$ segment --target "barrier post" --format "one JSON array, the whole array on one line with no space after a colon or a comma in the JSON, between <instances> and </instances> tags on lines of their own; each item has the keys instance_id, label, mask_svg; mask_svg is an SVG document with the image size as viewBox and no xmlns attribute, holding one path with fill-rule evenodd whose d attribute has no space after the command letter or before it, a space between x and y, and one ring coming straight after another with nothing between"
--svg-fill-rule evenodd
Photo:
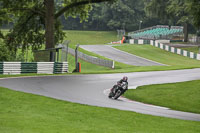
<instances>
[{"instance_id":1,"label":"barrier post","mask_svg":"<svg viewBox=\"0 0 200 133\"><path fill-rule=\"evenodd\" d=\"M78 72L81 72L81 64L82 63L78 62L78 69L79 67Z\"/></svg>"},{"instance_id":2,"label":"barrier post","mask_svg":"<svg viewBox=\"0 0 200 133\"><path fill-rule=\"evenodd\" d=\"M78 60L78 48L80 44L77 44L75 51L75 67L76 67L74 71L74 72L78 72L79 71Z\"/></svg>"}]
</instances>

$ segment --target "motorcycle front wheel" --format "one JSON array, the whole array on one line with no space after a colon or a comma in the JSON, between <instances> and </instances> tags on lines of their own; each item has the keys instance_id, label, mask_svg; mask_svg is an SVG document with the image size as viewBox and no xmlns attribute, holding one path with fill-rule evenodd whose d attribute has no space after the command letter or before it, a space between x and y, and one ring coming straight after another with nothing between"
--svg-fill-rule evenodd
<instances>
[{"instance_id":1,"label":"motorcycle front wheel","mask_svg":"<svg viewBox=\"0 0 200 133\"><path fill-rule=\"evenodd\" d=\"M114 99L118 99L121 95L121 91L119 90L118 90L115 95L114 98Z\"/></svg>"}]
</instances>

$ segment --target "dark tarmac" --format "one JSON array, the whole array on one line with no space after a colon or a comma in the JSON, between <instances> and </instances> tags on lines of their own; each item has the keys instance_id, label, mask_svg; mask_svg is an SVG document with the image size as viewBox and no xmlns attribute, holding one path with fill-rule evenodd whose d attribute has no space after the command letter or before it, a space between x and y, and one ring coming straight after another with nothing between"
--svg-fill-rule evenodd
<instances>
[{"instance_id":1,"label":"dark tarmac","mask_svg":"<svg viewBox=\"0 0 200 133\"><path fill-rule=\"evenodd\" d=\"M14 90L36 94L53 98L67 101L95 106L105 107L137 112L139 113L167 117L188 120L200 121L200 114L189 113L185 112L171 110L167 108L145 104L133 101L120 97L119 100L112 100L107 97L109 90L113 85L125 75L129 77L129 87L130 89L136 86L155 84L169 83L187 81L193 80L200 79L200 69L189 69L185 70L164 71L148 72L123 73L115 74L105 74L77 75L55 76L30 77L10 78L0 79L0 86L8 88Z\"/></svg>"}]
</instances>

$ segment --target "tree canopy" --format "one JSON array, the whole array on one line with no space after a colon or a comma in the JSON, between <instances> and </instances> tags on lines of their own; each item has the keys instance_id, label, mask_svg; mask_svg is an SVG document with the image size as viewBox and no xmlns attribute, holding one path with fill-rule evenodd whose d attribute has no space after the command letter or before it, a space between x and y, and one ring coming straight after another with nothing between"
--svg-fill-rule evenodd
<instances>
[{"instance_id":1,"label":"tree canopy","mask_svg":"<svg viewBox=\"0 0 200 133\"><path fill-rule=\"evenodd\" d=\"M156 17L161 19L161 21L167 22L171 25L181 24L184 25L184 40L187 41L188 39L188 24L190 24L195 25L197 29L198 29L200 25L199 21L199 12L200 2L197 0L164 0L166 1L158 0L152 0L148 2L147 2L145 10L148 16L149 15L151 17ZM194 9L193 7L194 5Z\"/></svg>"},{"instance_id":2,"label":"tree canopy","mask_svg":"<svg viewBox=\"0 0 200 133\"><path fill-rule=\"evenodd\" d=\"M179 25L184 23L194 25L198 31L200 27L200 4L199 0L130 0L0 0L0 26L7 23L12 22L13 25L8 34L4 36L0 31L0 38L3 38L10 51L16 51L19 46L23 50L31 46L32 49L39 49L44 43L46 46L46 48L53 48L57 44L63 41L65 35L63 31L63 25L66 29L101 30L112 30L123 29L131 31L138 30L140 21L142 22L142 28L159 24L175 25ZM66 21L61 23L60 20L64 21L64 17ZM101 2L107 2L106 4Z\"/></svg>"},{"instance_id":3,"label":"tree canopy","mask_svg":"<svg viewBox=\"0 0 200 133\"><path fill-rule=\"evenodd\" d=\"M88 11L92 9L92 4L95 3L108 2L112 2L115 0L0 0L0 25L7 22L14 22L13 28L9 31L11 32L5 36L1 35L0 37L4 39L10 50L16 51L20 46L23 50L31 45L32 49L37 49L41 47L46 41L46 48L52 48L58 43L62 41L64 37L64 33L62 30L62 26L58 18L63 14L64 14L66 18L70 16L78 16L82 21L88 17Z\"/></svg>"}]
</instances>

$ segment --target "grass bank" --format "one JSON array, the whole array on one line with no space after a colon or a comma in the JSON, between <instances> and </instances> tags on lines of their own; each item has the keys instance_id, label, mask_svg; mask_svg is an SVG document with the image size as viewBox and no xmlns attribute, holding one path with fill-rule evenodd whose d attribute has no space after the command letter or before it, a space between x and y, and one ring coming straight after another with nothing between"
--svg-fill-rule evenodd
<instances>
[{"instance_id":1,"label":"grass bank","mask_svg":"<svg viewBox=\"0 0 200 133\"><path fill-rule=\"evenodd\" d=\"M192 52L197 53L199 53L199 48L197 47L190 47L186 48L179 48L181 49Z\"/></svg>"},{"instance_id":2,"label":"grass bank","mask_svg":"<svg viewBox=\"0 0 200 133\"><path fill-rule=\"evenodd\" d=\"M124 63L115 62L115 69L109 69L104 67L104 69L102 68L98 70L92 69L88 70L87 67L86 67L82 69L82 73L113 73L128 72L132 72L151 71L155 71L170 70L187 69L196 68L200 67L200 61L192 59L171 53L149 45L124 45L120 46L113 46L116 48L127 52L132 54L146 58L152 60L168 65L170 66L134 66L123 64ZM101 56L85 50L80 48L79 47L79 51L89 55L104 59L108 59L106 58ZM89 64L91 65L90 68L95 67L97 67L93 64ZM71 45L71 48L75 48L75 45Z\"/></svg>"},{"instance_id":3,"label":"grass bank","mask_svg":"<svg viewBox=\"0 0 200 133\"><path fill-rule=\"evenodd\" d=\"M115 46L115 48L122 50L135 55L158 62L163 64L170 65L168 66L163 67L163 70L169 68L173 69L174 68L176 69L181 68L182 70L183 66L185 68L191 68L200 67L200 61L179 55L172 53L166 51L159 48L154 47L150 45L126 45L122 46Z\"/></svg>"},{"instance_id":4,"label":"grass bank","mask_svg":"<svg viewBox=\"0 0 200 133\"><path fill-rule=\"evenodd\" d=\"M0 129L1 133L37 133L35 132L53 133L57 132L62 133L70 132L71 133L86 133L90 132L93 133L111 133L115 132L120 133L131 133L135 132L150 133L156 133L154 132L165 133L173 132L180 133L189 133L200 132L199 122L180 120L140 114L132 112L126 111L122 111L114 109L88 106L72 103L45 97L36 95L13 91L5 88L0 87Z\"/></svg>"},{"instance_id":5,"label":"grass bank","mask_svg":"<svg viewBox=\"0 0 200 133\"><path fill-rule=\"evenodd\" d=\"M141 86L139 87L135 90L128 90L126 94L125 92L125 97L129 98L130 99L146 103L162 106L172 108L170 109L185 111L185 112L189 112L200 113L200 90L199 88L200 84L200 80L194 80L196 81L192 81L177 83L171 83L167 84L151 85Z\"/></svg>"},{"instance_id":6,"label":"grass bank","mask_svg":"<svg viewBox=\"0 0 200 133\"><path fill-rule=\"evenodd\" d=\"M117 37L117 32L113 31L80 31L70 30L66 30L65 32L66 34L66 38L64 39L69 40L71 40L71 43L69 43L73 45L80 44L84 45L91 44L106 44L111 42L114 41L118 40Z\"/></svg>"},{"instance_id":7,"label":"grass bank","mask_svg":"<svg viewBox=\"0 0 200 133\"><path fill-rule=\"evenodd\" d=\"M78 61L81 62L82 66L82 73L116 73L131 72L152 71L171 70L182 69L186 69L200 67L200 62L198 61L170 53L155 47L144 45L124 45L122 46L117 46L115 47L120 49L139 56L152 60L165 64L169 65L171 66L134 66L123 64L124 63L115 62L115 69L112 69L92 64L82 60ZM75 47L77 43L82 44L103 44L108 43L112 41L116 41L117 39L117 33L115 32L99 31L65 31L67 36L65 39L67 40L71 40L70 47L75 48ZM26 61L32 61L33 59L33 55L30 49L25 55L21 55L20 49L19 48L18 53L19 57L17 56L19 59L24 57ZM74 57L70 56L69 57L69 67L71 73L74 68L75 68ZM97 57L104 59L106 59L106 58L90 52L79 48L79 52L80 51L89 55ZM7 32L6 30L3 32Z\"/></svg>"}]
</instances>

